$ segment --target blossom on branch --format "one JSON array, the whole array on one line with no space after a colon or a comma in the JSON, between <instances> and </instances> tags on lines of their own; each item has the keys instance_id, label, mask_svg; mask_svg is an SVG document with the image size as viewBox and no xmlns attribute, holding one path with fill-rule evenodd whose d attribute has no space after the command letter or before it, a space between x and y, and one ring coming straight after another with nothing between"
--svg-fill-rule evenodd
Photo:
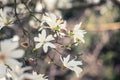
<instances>
[{"instance_id":1,"label":"blossom on branch","mask_svg":"<svg viewBox=\"0 0 120 80\"><path fill-rule=\"evenodd\" d=\"M62 35L64 35L66 30L67 30L66 27L66 21L62 20L61 18L57 18L57 16L51 13L48 14L47 12L44 16L43 14L43 21L44 21L48 24L49 28L53 30L53 31L57 31Z\"/></svg>"},{"instance_id":2,"label":"blossom on branch","mask_svg":"<svg viewBox=\"0 0 120 80\"><path fill-rule=\"evenodd\" d=\"M32 74L25 72L26 71L31 69L31 67L23 67L16 65L15 64L15 68L11 70L9 70L10 78L11 76L12 80L34 80L34 76L33 78Z\"/></svg>"},{"instance_id":3,"label":"blossom on branch","mask_svg":"<svg viewBox=\"0 0 120 80\"><path fill-rule=\"evenodd\" d=\"M24 51L21 49L16 49L18 46L18 42L12 42L12 40L4 40L6 41L1 41L0 44L0 77L4 77L5 76L7 71L6 71L8 66L9 67L12 69L16 66L14 65L18 65L20 66L23 64L19 62L15 59L17 59L21 58L24 54Z\"/></svg>"},{"instance_id":4,"label":"blossom on branch","mask_svg":"<svg viewBox=\"0 0 120 80\"><path fill-rule=\"evenodd\" d=\"M62 56L60 56L60 60L61 60L64 66L65 67L75 72L77 76L78 77L80 76L78 75L82 72L82 68L78 67L83 64L82 63L81 61L75 61L75 59L70 60L70 55L66 56L68 57L62 58Z\"/></svg>"},{"instance_id":5,"label":"blossom on branch","mask_svg":"<svg viewBox=\"0 0 120 80\"><path fill-rule=\"evenodd\" d=\"M82 38L84 38L84 34L86 34L86 31L84 30L80 30L81 25L82 23L78 24L76 24L73 30L73 34L74 42L77 42L82 41L80 42L85 43L84 39Z\"/></svg>"},{"instance_id":6,"label":"blossom on branch","mask_svg":"<svg viewBox=\"0 0 120 80\"><path fill-rule=\"evenodd\" d=\"M49 42L54 40L54 37L52 35L48 35L47 37L46 32L45 30L42 30L41 34L38 34L38 37L34 37L34 41L37 42L38 42L35 47L37 49L43 46L43 49L45 53L48 51L48 47L55 48L57 47L53 44L54 43Z\"/></svg>"}]
</instances>

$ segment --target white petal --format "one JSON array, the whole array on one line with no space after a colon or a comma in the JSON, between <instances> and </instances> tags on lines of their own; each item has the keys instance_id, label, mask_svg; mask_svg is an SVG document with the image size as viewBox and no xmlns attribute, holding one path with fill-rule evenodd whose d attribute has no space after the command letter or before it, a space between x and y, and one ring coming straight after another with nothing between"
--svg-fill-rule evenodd
<instances>
[{"instance_id":1,"label":"white petal","mask_svg":"<svg viewBox=\"0 0 120 80\"><path fill-rule=\"evenodd\" d=\"M65 67L68 67L68 62L70 58L70 55L66 56L68 57L62 59L61 55L60 58L62 62Z\"/></svg>"},{"instance_id":2,"label":"white petal","mask_svg":"<svg viewBox=\"0 0 120 80\"><path fill-rule=\"evenodd\" d=\"M43 28L41 35L41 39L45 40L46 38L46 32Z\"/></svg>"},{"instance_id":3,"label":"white petal","mask_svg":"<svg viewBox=\"0 0 120 80\"><path fill-rule=\"evenodd\" d=\"M48 50L48 45L44 44L43 47L44 52L46 53Z\"/></svg>"},{"instance_id":4,"label":"white petal","mask_svg":"<svg viewBox=\"0 0 120 80\"><path fill-rule=\"evenodd\" d=\"M40 11L42 10L42 4L38 1L36 5L35 11L39 12Z\"/></svg>"},{"instance_id":5,"label":"white petal","mask_svg":"<svg viewBox=\"0 0 120 80\"><path fill-rule=\"evenodd\" d=\"M12 41L19 41L20 39L18 35L14 35L16 36L13 36Z\"/></svg>"},{"instance_id":6,"label":"white petal","mask_svg":"<svg viewBox=\"0 0 120 80\"><path fill-rule=\"evenodd\" d=\"M18 47L19 43L18 45L18 42L13 42L10 40L5 40L1 42L1 51L6 52L12 51L13 50Z\"/></svg>"},{"instance_id":7,"label":"white petal","mask_svg":"<svg viewBox=\"0 0 120 80\"><path fill-rule=\"evenodd\" d=\"M2 64L0 64L0 78L4 77L6 74L6 66Z\"/></svg>"},{"instance_id":8,"label":"white petal","mask_svg":"<svg viewBox=\"0 0 120 80\"><path fill-rule=\"evenodd\" d=\"M77 77L79 77L80 73L83 71L82 68L78 67L75 67L71 70L75 71Z\"/></svg>"},{"instance_id":9,"label":"white petal","mask_svg":"<svg viewBox=\"0 0 120 80\"><path fill-rule=\"evenodd\" d=\"M50 41L54 40L54 39L52 35L48 35L46 39L46 41Z\"/></svg>"},{"instance_id":10,"label":"white petal","mask_svg":"<svg viewBox=\"0 0 120 80\"><path fill-rule=\"evenodd\" d=\"M60 59L62 62L63 63L64 62L62 56L60 54Z\"/></svg>"},{"instance_id":11,"label":"white petal","mask_svg":"<svg viewBox=\"0 0 120 80\"><path fill-rule=\"evenodd\" d=\"M46 42L48 43L44 44L52 48L56 48L56 47L53 43L49 42Z\"/></svg>"},{"instance_id":12,"label":"white petal","mask_svg":"<svg viewBox=\"0 0 120 80\"><path fill-rule=\"evenodd\" d=\"M38 34L39 37L41 37L41 34Z\"/></svg>"},{"instance_id":13,"label":"white petal","mask_svg":"<svg viewBox=\"0 0 120 80\"><path fill-rule=\"evenodd\" d=\"M29 80L34 80L34 79L33 75L28 73L25 73L19 77L19 80L25 80L27 78ZM16 80L18 80L17 78Z\"/></svg>"},{"instance_id":14,"label":"white petal","mask_svg":"<svg viewBox=\"0 0 120 80\"><path fill-rule=\"evenodd\" d=\"M64 57L64 63L65 61L67 64L70 59L70 55L68 55L65 59Z\"/></svg>"},{"instance_id":15,"label":"white petal","mask_svg":"<svg viewBox=\"0 0 120 80\"><path fill-rule=\"evenodd\" d=\"M11 58L7 58L5 61L5 62L10 68L14 69L15 67L15 65L22 66L22 63L21 63L16 60Z\"/></svg>"},{"instance_id":16,"label":"white petal","mask_svg":"<svg viewBox=\"0 0 120 80\"><path fill-rule=\"evenodd\" d=\"M41 43L37 43L35 47L36 48L38 49L39 48L44 44Z\"/></svg>"},{"instance_id":17,"label":"white petal","mask_svg":"<svg viewBox=\"0 0 120 80\"><path fill-rule=\"evenodd\" d=\"M34 37L34 41L39 42L40 40L40 38L36 37Z\"/></svg>"},{"instance_id":18,"label":"white petal","mask_svg":"<svg viewBox=\"0 0 120 80\"><path fill-rule=\"evenodd\" d=\"M18 50L16 50L10 53L9 54L10 57L15 58L21 58L24 54L24 50L20 49Z\"/></svg>"},{"instance_id":19,"label":"white petal","mask_svg":"<svg viewBox=\"0 0 120 80\"><path fill-rule=\"evenodd\" d=\"M56 15L55 15L51 13L50 12L50 16L51 20L55 22L57 19Z\"/></svg>"},{"instance_id":20,"label":"white petal","mask_svg":"<svg viewBox=\"0 0 120 80\"><path fill-rule=\"evenodd\" d=\"M80 23L75 25L74 30L79 30L79 28L80 28L82 23L80 21Z\"/></svg>"}]
</instances>

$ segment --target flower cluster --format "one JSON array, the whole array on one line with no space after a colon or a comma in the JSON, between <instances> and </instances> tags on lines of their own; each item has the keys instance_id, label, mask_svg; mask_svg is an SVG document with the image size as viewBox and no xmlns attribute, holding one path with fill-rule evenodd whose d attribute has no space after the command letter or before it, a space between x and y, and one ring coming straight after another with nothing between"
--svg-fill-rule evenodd
<instances>
[{"instance_id":1,"label":"flower cluster","mask_svg":"<svg viewBox=\"0 0 120 80\"><path fill-rule=\"evenodd\" d=\"M46 77L43 76L43 74L38 74L35 72L32 73L34 74L30 73L25 73L25 71L27 71L31 69L31 67L22 67L23 64L20 62L19 63L17 59L22 58L24 54L24 50L20 49L15 49L19 46L18 42L15 41L15 42L11 39L9 40L1 41L0 44L1 44L0 47L1 45L0 56L0 80L11 80L9 79L16 80L27 80L25 79L30 80L47 80Z\"/></svg>"},{"instance_id":2,"label":"flower cluster","mask_svg":"<svg viewBox=\"0 0 120 80\"><path fill-rule=\"evenodd\" d=\"M53 50L56 51L56 55L58 52L59 56L59 60L62 62L62 66L59 66L62 68L63 66L68 69L74 71L78 78L83 69L80 66L82 65L82 61L76 60L76 58L72 59L71 60L70 54L65 57L63 57L62 53L59 52L59 50L57 50L59 40L61 40L67 37L71 40L70 47L68 43L68 45L67 46L63 44L65 43L61 43L62 47L63 45L66 50L68 48L66 47L69 46L70 49L73 46L77 46L78 44L85 43L84 36L85 33L86 35L86 31L80 29L81 25L81 21L80 23L75 25L75 26L72 30L68 30L67 27L67 21L63 20L62 17L50 12L43 12L40 14L39 14L42 10L44 7L38 0L37 6L36 4L35 9L36 13L34 15L31 9L29 9L25 3L19 4L15 7L14 14L18 19L15 20L15 19L7 14L7 11L0 9L0 29L1 31L4 26L10 27L8 26L10 25L17 22L18 21L20 21L20 26L22 26L21 23L25 21L21 18L28 18L28 16L30 20L28 20L28 27L24 28L24 27L20 27L23 31L23 35L22 37L18 37L16 34L12 39L8 39L1 41L0 42L0 80L48 80L48 78L42 74L38 74L36 70L36 73L33 68L29 66L26 66L25 61L29 59L27 55L31 55L29 56L30 58L32 54L33 55L32 58L37 59L41 57L43 55L41 54L42 53L47 56L47 55L51 53L48 53ZM28 47L29 48L25 48L19 45L19 42L20 44L24 35L26 39L26 41L24 45L27 45ZM30 30L32 29L34 28L36 32ZM48 57L53 61L54 61L50 56ZM40 57L37 55L40 54ZM59 6L61 6L62 7L60 3ZM29 3L30 2L26 3L29 4ZM39 52L41 50L41 53ZM24 63L22 62L23 60L24 62ZM70 4L69 7L71 6ZM30 29L25 29L28 28ZM28 44L27 42L28 39ZM23 49L20 48L22 47ZM68 1L70 0L66 0ZM1 37L1 33L0 35Z\"/></svg>"}]
</instances>

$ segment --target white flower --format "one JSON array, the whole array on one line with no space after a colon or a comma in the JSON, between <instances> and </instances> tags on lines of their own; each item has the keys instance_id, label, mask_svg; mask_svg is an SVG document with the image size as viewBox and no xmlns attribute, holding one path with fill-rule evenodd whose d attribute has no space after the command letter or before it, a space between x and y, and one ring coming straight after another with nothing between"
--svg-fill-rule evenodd
<instances>
[{"instance_id":1,"label":"white flower","mask_svg":"<svg viewBox=\"0 0 120 80\"><path fill-rule=\"evenodd\" d=\"M11 76L12 80L33 80L34 77L31 75L33 74L27 73L24 72L31 69L31 67L24 67L22 68L21 66L17 66L17 64L14 69L10 70L9 69L9 73Z\"/></svg>"},{"instance_id":2,"label":"white flower","mask_svg":"<svg viewBox=\"0 0 120 80\"><path fill-rule=\"evenodd\" d=\"M82 38L84 38L84 34L86 34L85 30L80 30L79 28L81 27L81 23L76 25L75 26L73 30L74 43L75 41L76 43L78 39L79 40L84 43L85 43L84 39Z\"/></svg>"},{"instance_id":3,"label":"white flower","mask_svg":"<svg viewBox=\"0 0 120 80\"><path fill-rule=\"evenodd\" d=\"M66 21L62 20L60 16L60 18L57 18L57 16L51 13L45 13L47 14L43 16L43 21L44 21L50 26L48 27L54 31L55 31L57 32L53 35L56 37L58 35L62 37L63 35L64 37L67 30L66 27Z\"/></svg>"},{"instance_id":4,"label":"white flower","mask_svg":"<svg viewBox=\"0 0 120 80\"><path fill-rule=\"evenodd\" d=\"M51 29L56 29L54 28L63 29L67 29L65 28L66 26L66 22L61 19L62 18L58 19L57 16L51 13L46 13L46 15L43 15L43 21L44 21L49 25ZM58 28L58 27L59 27L60 28Z\"/></svg>"},{"instance_id":5,"label":"white flower","mask_svg":"<svg viewBox=\"0 0 120 80\"><path fill-rule=\"evenodd\" d=\"M5 26L10 25L12 22L13 18L11 18L11 17L7 15L7 8L5 8L4 11L1 9L0 10L0 29L1 29Z\"/></svg>"},{"instance_id":6,"label":"white flower","mask_svg":"<svg viewBox=\"0 0 120 80\"><path fill-rule=\"evenodd\" d=\"M33 74L32 72L34 79L35 80L49 80L45 78L47 77L43 75L45 74L37 74L37 73L33 71Z\"/></svg>"},{"instance_id":7,"label":"white flower","mask_svg":"<svg viewBox=\"0 0 120 80\"><path fill-rule=\"evenodd\" d=\"M75 61L75 59L70 60L70 56L69 54L66 58L62 58L60 55L60 58L64 66L65 67L75 72L78 78L79 76L79 74L83 71L81 70L83 69L78 66L83 64L82 63L81 61Z\"/></svg>"},{"instance_id":8,"label":"white flower","mask_svg":"<svg viewBox=\"0 0 120 80\"><path fill-rule=\"evenodd\" d=\"M21 66L23 64L19 62L15 59L21 58L24 54L24 51L20 49L16 49L18 46L18 42L13 42L10 40L3 40L5 41L1 41L0 44L0 77L3 73L5 76L7 68L6 65L10 67L11 69L14 68L15 65L17 65Z\"/></svg>"},{"instance_id":9,"label":"white flower","mask_svg":"<svg viewBox=\"0 0 120 80\"><path fill-rule=\"evenodd\" d=\"M38 42L40 42L36 44L35 48L37 49L43 46L43 49L45 53L48 51L48 47L55 48L57 47L52 43L50 41L54 40L53 36L51 35L46 36L46 31L44 30L42 30L41 34L38 34L38 37L34 37L34 41Z\"/></svg>"}]
</instances>

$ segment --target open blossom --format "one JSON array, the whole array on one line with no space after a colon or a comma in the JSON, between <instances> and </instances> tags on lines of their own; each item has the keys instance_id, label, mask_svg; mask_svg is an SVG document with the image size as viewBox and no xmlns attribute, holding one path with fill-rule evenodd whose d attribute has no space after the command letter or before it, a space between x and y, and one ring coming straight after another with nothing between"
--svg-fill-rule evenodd
<instances>
[{"instance_id":1,"label":"open blossom","mask_svg":"<svg viewBox=\"0 0 120 80\"><path fill-rule=\"evenodd\" d=\"M36 74L38 73L33 71L33 74L32 72L34 79L35 80L49 80L46 78L47 77L42 74Z\"/></svg>"},{"instance_id":2,"label":"open blossom","mask_svg":"<svg viewBox=\"0 0 120 80\"><path fill-rule=\"evenodd\" d=\"M0 9L0 29L4 27L5 26L10 25L12 22L13 18L11 18L11 17L7 15L7 10L5 8L4 10Z\"/></svg>"},{"instance_id":3,"label":"open blossom","mask_svg":"<svg viewBox=\"0 0 120 80\"><path fill-rule=\"evenodd\" d=\"M75 72L78 78L79 76L79 74L83 71L81 70L83 69L78 66L83 64L82 63L81 61L75 61L75 59L70 60L70 55L66 56L68 57L62 58L60 55L60 58L64 66L65 67Z\"/></svg>"},{"instance_id":4,"label":"open blossom","mask_svg":"<svg viewBox=\"0 0 120 80\"><path fill-rule=\"evenodd\" d=\"M42 30L41 34L38 34L38 37L34 37L34 41L38 42L35 47L37 49L43 46L43 49L45 53L48 51L48 47L55 48L57 47L52 43L50 41L54 40L53 36L51 35L46 36L46 31L44 30Z\"/></svg>"},{"instance_id":5,"label":"open blossom","mask_svg":"<svg viewBox=\"0 0 120 80\"><path fill-rule=\"evenodd\" d=\"M53 29L51 30L56 31L56 34L55 32L54 37L57 37L58 34L60 37L65 36L66 32L67 32L66 25L66 21L62 20L61 18L57 18L57 16L51 13L45 13L47 14L43 16L43 21L47 23L49 27L47 28Z\"/></svg>"},{"instance_id":6,"label":"open blossom","mask_svg":"<svg viewBox=\"0 0 120 80\"><path fill-rule=\"evenodd\" d=\"M31 67L23 67L16 65L15 64L15 68L11 70L9 70L9 74L11 75L12 80L33 80L33 78L32 74L28 73L26 73L24 72L31 69Z\"/></svg>"},{"instance_id":7,"label":"open blossom","mask_svg":"<svg viewBox=\"0 0 120 80\"><path fill-rule=\"evenodd\" d=\"M77 42L79 40L84 43L85 43L84 39L82 38L84 38L84 34L86 34L85 30L81 30L79 29L81 26L81 22L80 24L76 24L73 30L73 31L74 42Z\"/></svg>"},{"instance_id":8,"label":"open blossom","mask_svg":"<svg viewBox=\"0 0 120 80\"><path fill-rule=\"evenodd\" d=\"M43 21L44 21L49 25L51 29L55 30L58 29L58 30L62 29L66 30L66 22L61 19L62 18L58 19L57 16L51 13L45 13L47 14L43 16Z\"/></svg>"},{"instance_id":9,"label":"open blossom","mask_svg":"<svg viewBox=\"0 0 120 80\"><path fill-rule=\"evenodd\" d=\"M1 47L0 52L0 77L6 76L5 75L7 71L7 67L8 65L11 69L14 68L14 65L18 65L21 66L22 64L15 59L21 58L24 54L24 51L20 49L16 49L18 46L18 42L12 42L12 40L3 40L5 41L1 41L0 44L0 49Z\"/></svg>"}]
</instances>

